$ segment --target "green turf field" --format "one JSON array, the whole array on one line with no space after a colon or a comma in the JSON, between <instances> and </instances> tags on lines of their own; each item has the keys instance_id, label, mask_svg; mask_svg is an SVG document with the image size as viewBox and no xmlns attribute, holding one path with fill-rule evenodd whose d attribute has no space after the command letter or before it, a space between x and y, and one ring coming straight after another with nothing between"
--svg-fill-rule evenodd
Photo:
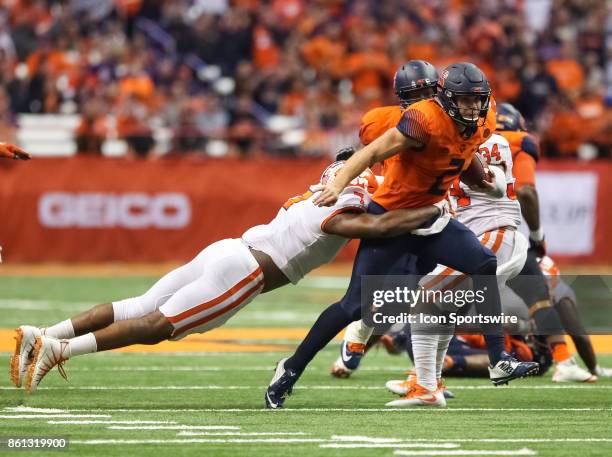
<instances>
[{"instance_id":1,"label":"green turf field","mask_svg":"<svg viewBox=\"0 0 612 457\"><path fill-rule=\"evenodd\" d=\"M69 437L69 452L74 455L193 455L204 456L267 455L376 456L415 455L433 456L472 455L612 456L612 380L600 380L596 385L553 385L548 377L518 381L508 388L493 388L486 380L450 379L446 382L456 395L446 410L389 410L383 404L395 397L384 389L384 381L401 376L407 359L375 351L364 360L363 370L347 381L330 378L327 369L337 354L336 344L322 352L303 376L293 396L287 400L285 411L263 410L263 396L275 362L287 352L171 354L97 354L74 359L65 364L70 383L66 383L55 371L49 374L35 394L29 395L10 387L8 373L0 379L0 437L20 436ZM22 323L49 324L97 303L138 294L152 282L151 278L94 279L30 278L0 277L1 328L9 328ZM315 278L259 298L229 323L233 327L308 327L321 309L342 294L345 280ZM17 455L49 455L48 451L20 451ZM272 341L289 349L296 341ZM8 369L8 353L2 353L0 361ZM612 365L612 357L600 357L602 365Z\"/></svg>"}]
</instances>

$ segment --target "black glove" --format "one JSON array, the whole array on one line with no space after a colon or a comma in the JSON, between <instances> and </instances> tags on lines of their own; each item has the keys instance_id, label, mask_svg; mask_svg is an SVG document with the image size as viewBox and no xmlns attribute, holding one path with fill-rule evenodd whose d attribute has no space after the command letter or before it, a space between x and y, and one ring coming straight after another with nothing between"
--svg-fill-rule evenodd
<instances>
[{"instance_id":1,"label":"black glove","mask_svg":"<svg viewBox=\"0 0 612 457\"><path fill-rule=\"evenodd\" d=\"M341 149L337 151L335 159L335 161L344 161L348 160L356 151L352 146L350 147L346 147Z\"/></svg>"}]
</instances>

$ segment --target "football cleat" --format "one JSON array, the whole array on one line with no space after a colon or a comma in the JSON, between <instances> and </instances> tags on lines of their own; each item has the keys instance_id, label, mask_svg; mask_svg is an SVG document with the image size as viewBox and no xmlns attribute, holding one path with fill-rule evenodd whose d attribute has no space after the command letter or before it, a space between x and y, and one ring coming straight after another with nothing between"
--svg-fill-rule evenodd
<instances>
[{"instance_id":1,"label":"football cleat","mask_svg":"<svg viewBox=\"0 0 612 457\"><path fill-rule=\"evenodd\" d=\"M489 366L488 368L491 382L496 386L508 384L511 380L525 377L535 375L539 372L539 364L535 362L521 362L516 359L505 352L503 352L501 358L494 367Z\"/></svg>"},{"instance_id":2,"label":"football cleat","mask_svg":"<svg viewBox=\"0 0 612 457\"><path fill-rule=\"evenodd\" d=\"M404 396L408 394L411 389L416 383L416 375L415 371L411 370L406 372L407 378L404 380L393 380L387 381L385 385L388 390L398 395Z\"/></svg>"},{"instance_id":3,"label":"football cleat","mask_svg":"<svg viewBox=\"0 0 612 457\"><path fill-rule=\"evenodd\" d=\"M407 380L392 380L388 381L385 385L388 390L396 394L403 396L407 395L412 386L416 383L416 375L414 371L407 371ZM445 399L451 399L456 397L452 392L448 390L443 379L439 379L437 383L438 389L442 392Z\"/></svg>"},{"instance_id":4,"label":"football cleat","mask_svg":"<svg viewBox=\"0 0 612 457\"><path fill-rule=\"evenodd\" d=\"M570 358L562 362L557 363L552 378L552 382L586 382L590 383L595 382L598 378L577 365L573 357Z\"/></svg>"},{"instance_id":5,"label":"football cleat","mask_svg":"<svg viewBox=\"0 0 612 457\"><path fill-rule=\"evenodd\" d=\"M365 352L366 344L348 342L343 340L341 347L341 359L344 366L348 369L353 371L357 369Z\"/></svg>"},{"instance_id":6,"label":"football cleat","mask_svg":"<svg viewBox=\"0 0 612 457\"><path fill-rule=\"evenodd\" d=\"M63 368L63 363L68 359L67 355L68 351L68 340L61 340L47 336L40 336L36 338L32 360L27 372L25 383L25 388L27 392L34 392L46 374L53 368L57 366L61 376L67 380L66 374Z\"/></svg>"},{"instance_id":7,"label":"football cleat","mask_svg":"<svg viewBox=\"0 0 612 457\"><path fill-rule=\"evenodd\" d=\"M343 340L341 344L341 354L333 364L330 371L330 374L338 378L346 378L350 377L351 373L357 369L365 352L366 345L359 343L353 343Z\"/></svg>"},{"instance_id":8,"label":"football cleat","mask_svg":"<svg viewBox=\"0 0 612 457\"><path fill-rule=\"evenodd\" d=\"M419 407L423 406L436 407L446 407L446 401L443 394L440 390L431 391L416 383L415 383L406 395L400 399L388 402L385 406L394 407Z\"/></svg>"},{"instance_id":9,"label":"football cleat","mask_svg":"<svg viewBox=\"0 0 612 457\"><path fill-rule=\"evenodd\" d=\"M451 399L455 398L455 396L452 392L448 390L444 380L445 379L442 378L438 379L437 384L438 390L440 390L443 394L445 399Z\"/></svg>"},{"instance_id":10,"label":"football cleat","mask_svg":"<svg viewBox=\"0 0 612 457\"><path fill-rule=\"evenodd\" d=\"M596 373L597 376L602 377L612 377L612 369L608 368L604 368L597 365L595 369Z\"/></svg>"},{"instance_id":11,"label":"football cleat","mask_svg":"<svg viewBox=\"0 0 612 457\"><path fill-rule=\"evenodd\" d=\"M339 356L336 361L332 365L330 370L330 374L335 377L344 379L349 378L353 371L345 366L342 360L342 356Z\"/></svg>"},{"instance_id":12,"label":"football cleat","mask_svg":"<svg viewBox=\"0 0 612 457\"><path fill-rule=\"evenodd\" d=\"M267 389L265 396L265 400L266 408L271 409L279 409L283 407L283 404L287 396L291 395L293 388L293 386L299 377L297 372L290 369L286 370L284 367L287 357L279 361L276 366L275 373Z\"/></svg>"},{"instance_id":13,"label":"football cleat","mask_svg":"<svg viewBox=\"0 0 612 457\"><path fill-rule=\"evenodd\" d=\"M12 383L17 387L21 387L24 381L31 359L33 349L34 349L36 337L41 336L41 330L36 327L24 325L15 329L15 341L16 339L14 355L10 358L10 375Z\"/></svg>"}]
</instances>

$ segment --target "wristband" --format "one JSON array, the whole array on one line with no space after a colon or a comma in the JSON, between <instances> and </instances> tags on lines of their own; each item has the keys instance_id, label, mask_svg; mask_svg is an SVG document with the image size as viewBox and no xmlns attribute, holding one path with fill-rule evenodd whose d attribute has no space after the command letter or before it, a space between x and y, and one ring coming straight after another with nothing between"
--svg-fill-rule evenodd
<instances>
[{"instance_id":1,"label":"wristband","mask_svg":"<svg viewBox=\"0 0 612 457\"><path fill-rule=\"evenodd\" d=\"M530 230L530 238L534 241L539 242L543 241L544 237L544 232L542 226L541 226L536 230Z\"/></svg>"}]
</instances>

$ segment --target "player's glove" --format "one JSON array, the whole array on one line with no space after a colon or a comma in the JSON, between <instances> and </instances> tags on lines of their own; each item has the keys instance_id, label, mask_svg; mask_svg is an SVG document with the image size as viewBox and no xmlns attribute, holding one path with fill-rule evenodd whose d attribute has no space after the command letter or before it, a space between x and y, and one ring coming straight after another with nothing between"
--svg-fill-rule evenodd
<instances>
[{"instance_id":1,"label":"player's glove","mask_svg":"<svg viewBox=\"0 0 612 457\"><path fill-rule=\"evenodd\" d=\"M529 238L530 245L530 249L534 251L538 257L544 257L546 254L546 245L544 232L541 226L538 230L531 230Z\"/></svg>"},{"instance_id":2,"label":"player's glove","mask_svg":"<svg viewBox=\"0 0 612 457\"><path fill-rule=\"evenodd\" d=\"M17 146L7 143L0 143L0 157L4 157L9 158L21 160L27 160L31 158L30 154Z\"/></svg>"},{"instance_id":3,"label":"player's glove","mask_svg":"<svg viewBox=\"0 0 612 457\"><path fill-rule=\"evenodd\" d=\"M346 147L341 149L336 152L335 161L345 161L349 159L355 152L355 150L351 145L350 147Z\"/></svg>"}]
</instances>

